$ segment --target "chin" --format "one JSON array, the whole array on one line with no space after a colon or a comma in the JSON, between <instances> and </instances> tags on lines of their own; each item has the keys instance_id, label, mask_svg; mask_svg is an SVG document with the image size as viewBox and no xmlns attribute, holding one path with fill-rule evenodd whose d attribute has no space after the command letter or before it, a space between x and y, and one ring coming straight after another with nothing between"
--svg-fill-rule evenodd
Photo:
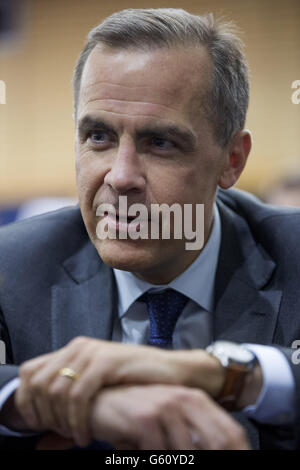
<instances>
[{"instance_id":1,"label":"chin","mask_svg":"<svg viewBox=\"0 0 300 470\"><path fill-rule=\"evenodd\" d=\"M95 245L99 255L103 261L105 263L113 268L118 269L135 272L146 270L152 267L156 264L153 255L147 247L135 242L127 240L96 240Z\"/></svg>"}]
</instances>

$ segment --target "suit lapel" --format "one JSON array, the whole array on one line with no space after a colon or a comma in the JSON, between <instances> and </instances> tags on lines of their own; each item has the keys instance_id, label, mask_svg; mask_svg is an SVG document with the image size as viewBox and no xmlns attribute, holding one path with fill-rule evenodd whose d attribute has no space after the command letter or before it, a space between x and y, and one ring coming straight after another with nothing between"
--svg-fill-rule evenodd
<instances>
[{"instance_id":1,"label":"suit lapel","mask_svg":"<svg viewBox=\"0 0 300 470\"><path fill-rule=\"evenodd\" d=\"M266 287L270 280L276 265L263 248L255 243L248 226L244 219L226 207L222 202L218 201L222 224L222 241L216 279L216 285L215 296L216 300L213 324L213 331L214 339L225 339L240 342L252 342L262 344L268 344L272 343L282 295L281 291Z\"/></svg>"},{"instance_id":2,"label":"suit lapel","mask_svg":"<svg viewBox=\"0 0 300 470\"><path fill-rule=\"evenodd\" d=\"M113 320L116 312L116 294L115 283L112 269L103 263L100 258L92 243L88 241L80 251L63 263L63 267L68 276L68 282L63 284L59 284L52 287L51 317L52 333L52 346L53 350L63 347L66 344L74 337L82 335L102 339L111 339L112 335Z\"/></svg>"}]
</instances>

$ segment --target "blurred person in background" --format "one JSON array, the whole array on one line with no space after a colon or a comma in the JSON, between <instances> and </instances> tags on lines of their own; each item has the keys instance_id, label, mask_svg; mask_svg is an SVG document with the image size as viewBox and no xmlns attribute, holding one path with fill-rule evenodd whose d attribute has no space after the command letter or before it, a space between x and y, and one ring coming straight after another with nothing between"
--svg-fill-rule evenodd
<instances>
[{"instance_id":1,"label":"blurred person in background","mask_svg":"<svg viewBox=\"0 0 300 470\"><path fill-rule=\"evenodd\" d=\"M272 186L264 196L264 200L268 203L276 205L291 207L300 207L300 174L293 174L282 179Z\"/></svg>"}]
</instances>

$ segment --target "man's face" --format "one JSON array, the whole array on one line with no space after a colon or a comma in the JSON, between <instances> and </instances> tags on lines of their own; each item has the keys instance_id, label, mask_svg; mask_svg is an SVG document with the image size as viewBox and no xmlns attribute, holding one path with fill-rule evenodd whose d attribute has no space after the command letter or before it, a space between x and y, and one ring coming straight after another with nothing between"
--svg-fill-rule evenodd
<instances>
[{"instance_id":1,"label":"man's face","mask_svg":"<svg viewBox=\"0 0 300 470\"><path fill-rule=\"evenodd\" d=\"M111 203L117 210L119 196L127 196L128 207L135 202L145 204L150 214L151 204L196 204L205 204L205 240L209 233L212 210L216 189L224 164L223 151L215 140L213 128L206 117L202 104L211 78L211 64L206 50L198 48L165 48L147 52L132 50L117 50L98 45L90 55L85 66L82 78L76 125L76 164L79 199L83 218L90 237L103 261L113 267L128 270L153 283L168 282L179 274L195 259L199 252L185 250L185 240L121 239L99 239L96 234L96 228L99 221L96 210L101 203Z\"/></svg>"}]
</instances>

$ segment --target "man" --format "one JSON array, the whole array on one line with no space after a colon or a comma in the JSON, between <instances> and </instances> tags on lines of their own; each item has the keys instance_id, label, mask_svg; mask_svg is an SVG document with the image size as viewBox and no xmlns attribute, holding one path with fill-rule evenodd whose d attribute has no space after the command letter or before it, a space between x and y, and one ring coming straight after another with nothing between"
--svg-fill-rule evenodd
<instances>
[{"instance_id":1,"label":"man","mask_svg":"<svg viewBox=\"0 0 300 470\"><path fill-rule=\"evenodd\" d=\"M89 34L89 40L78 61L74 76L77 180L80 208L65 209L5 228L0 233L1 271L1 336L6 343L8 362L21 366L17 380L17 366L4 366L0 369L2 386L2 424L11 430L53 430L80 445L87 445L92 438L105 440L120 448L247 448L249 444L242 429L219 405L237 411L254 404L237 417L248 430L252 447L293 447L293 377L287 358L291 351L259 346L218 343L204 350L214 340L222 338L237 343L277 344L288 348L299 335L299 322L295 315L300 303L297 287L297 257L300 213L270 209L251 196L235 190L225 191L235 184L244 168L251 146L251 135L244 128L248 99L247 67L239 42L226 25L217 25L211 16L198 17L181 10L163 9L159 10L126 10L111 16ZM129 211L121 211L120 196L127 196L128 207L140 203L149 210L156 204L192 206L194 215L197 204L204 204L204 248L186 250L187 237L175 238L175 222L170 224L171 238L124 238L121 234L129 234L132 222L141 229L153 225L152 215L134 222ZM118 237L99 237L99 219ZM99 216L98 208L103 204L110 206ZM135 346L116 342L140 344Z\"/></svg>"}]
</instances>

